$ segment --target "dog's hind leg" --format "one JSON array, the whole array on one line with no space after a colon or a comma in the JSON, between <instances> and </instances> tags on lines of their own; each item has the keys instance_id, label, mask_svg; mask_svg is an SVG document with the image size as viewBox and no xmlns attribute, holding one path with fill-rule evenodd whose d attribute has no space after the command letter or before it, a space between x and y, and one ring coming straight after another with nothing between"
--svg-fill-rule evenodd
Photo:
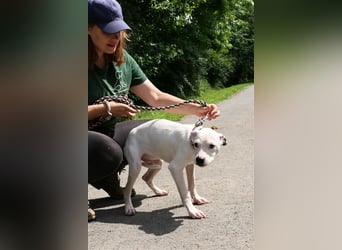
<instances>
[{"instance_id":1,"label":"dog's hind leg","mask_svg":"<svg viewBox=\"0 0 342 250\"><path fill-rule=\"evenodd\" d=\"M198 195L195 185L195 176L194 172L195 172L194 168L194 164L190 164L186 166L186 171L188 183L188 189L189 191L194 204L199 205L208 203L208 200L205 198Z\"/></svg>"},{"instance_id":2,"label":"dog's hind leg","mask_svg":"<svg viewBox=\"0 0 342 250\"><path fill-rule=\"evenodd\" d=\"M153 181L155 175L161 170L162 166L162 161L160 160L155 160L153 161L143 161L142 164L144 166L148 168L148 169L144 175L143 174L142 178L155 194L155 195L159 196L163 196L168 195L168 191L161 189L154 184Z\"/></svg>"}]
</instances>

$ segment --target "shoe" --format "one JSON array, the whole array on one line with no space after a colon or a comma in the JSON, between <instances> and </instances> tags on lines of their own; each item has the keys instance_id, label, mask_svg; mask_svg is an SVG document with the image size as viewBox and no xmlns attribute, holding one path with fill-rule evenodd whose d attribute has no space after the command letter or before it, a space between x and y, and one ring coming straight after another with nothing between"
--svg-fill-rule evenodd
<instances>
[{"instance_id":1,"label":"shoe","mask_svg":"<svg viewBox=\"0 0 342 250\"><path fill-rule=\"evenodd\" d=\"M92 221L96 219L96 215L94 210L90 207L89 202L88 200L88 222Z\"/></svg>"},{"instance_id":2,"label":"shoe","mask_svg":"<svg viewBox=\"0 0 342 250\"><path fill-rule=\"evenodd\" d=\"M118 175L116 174L114 174L103 179L100 184L100 188L107 192L108 195L113 199L118 200L122 200L123 198L123 187L120 187L120 179ZM135 190L133 188L132 190L131 197L134 197L136 194Z\"/></svg>"},{"instance_id":3,"label":"shoe","mask_svg":"<svg viewBox=\"0 0 342 250\"><path fill-rule=\"evenodd\" d=\"M120 186L120 191L115 190L115 192L109 192L103 188L109 195L112 199L117 200L122 200L123 198L123 189L125 188L121 187ZM131 194L131 197L134 197L136 194L136 192L133 187Z\"/></svg>"}]
</instances>

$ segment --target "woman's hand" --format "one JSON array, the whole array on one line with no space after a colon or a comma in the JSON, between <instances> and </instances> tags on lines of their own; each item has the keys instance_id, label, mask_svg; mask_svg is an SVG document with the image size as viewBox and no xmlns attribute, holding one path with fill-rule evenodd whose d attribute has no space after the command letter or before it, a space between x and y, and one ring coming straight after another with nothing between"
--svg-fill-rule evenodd
<instances>
[{"instance_id":1,"label":"woman's hand","mask_svg":"<svg viewBox=\"0 0 342 250\"><path fill-rule=\"evenodd\" d=\"M200 107L199 110L197 114L200 117L204 117L202 116L208 115L208 118L206 119L211 120L217 118L220 114L220 112L218 108L215 104L207 104L207 106L205 107Z\"/></svg>"},{"instance_id":2,"label":"woman's hand","mask_svg":"<svg viewBox=\"0 0 342 250\"><path fill-rule=\"evenodd\" d=\"M126 117L130 118L135 116L136 114L140 112L140 110L133 109L133 108L128 105L122 103L110 102L109 103L111 108L111 112L114 117Z\"/></svg>"}]
</instances>

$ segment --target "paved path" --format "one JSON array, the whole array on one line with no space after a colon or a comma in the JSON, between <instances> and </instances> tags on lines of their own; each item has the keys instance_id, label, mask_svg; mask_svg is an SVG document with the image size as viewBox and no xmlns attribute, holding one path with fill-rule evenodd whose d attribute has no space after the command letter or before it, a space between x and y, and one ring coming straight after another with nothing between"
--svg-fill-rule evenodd
<instances>
[{"instance_id":1,"label":"paved path","mask_svg":"<svg viewBox=\"0 0 342 250\"><path fill-rule=\"evenodd\" d=\"M248 87L231 98L218 104L222 115L214 121L206 121L204 125L209 127L213 125L218 127L220 132L227 137L228 145L221 148L220 152L211 165L203 169L196 167L196 183L199 194L207 198L210 203L199 207L207 215L207 219L197 220L188 218L186 209L181 206L181 201L175 185L166 165L154 180L158 186L169 191L169 195L164 197L153 197L153 193L140 178L145 170L144 168L135 185L137 196L133 198L133 202L138 212L135 216L129 217L123 215L123 203L108 199L104 191L97 190L89 186L88 196L96 211L97 220L88 224L88 249L92 250L99 249L154 249L158 250L171 249L254 249L253 225L254 189L253 173L254 161L254 85ZM198 119L194 116L187 116L180 122L185 123L194 123ZM122 176L122 185L126 183L127 171Z\"/></svg>"}]
</instances>

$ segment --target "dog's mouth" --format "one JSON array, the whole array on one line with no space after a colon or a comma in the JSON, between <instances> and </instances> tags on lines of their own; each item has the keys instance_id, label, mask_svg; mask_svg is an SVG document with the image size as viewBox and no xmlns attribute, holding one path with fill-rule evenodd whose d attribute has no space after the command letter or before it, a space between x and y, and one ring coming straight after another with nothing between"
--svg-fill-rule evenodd
<instances>
[{"instance_id":1,"label":"dog's mouth","mask_svg":"<svg viewBox=\"0 0 342 250\"><path fill-rule=\"evenodd\" d=\"M195 164L200 167L204 167L209 166L207 164L203 164L199 165L201 164Z\"/></svg>"}]
</instances>

